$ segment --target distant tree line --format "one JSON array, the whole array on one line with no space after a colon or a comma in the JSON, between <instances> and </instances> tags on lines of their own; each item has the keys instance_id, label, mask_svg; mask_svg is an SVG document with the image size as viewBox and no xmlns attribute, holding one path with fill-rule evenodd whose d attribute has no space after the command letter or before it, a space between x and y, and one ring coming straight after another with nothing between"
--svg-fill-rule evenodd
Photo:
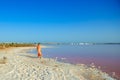
<instances>
[{"instance_id":1,"label":"distant tree line","mask_svg":"<svg viewBox=\"0 0 120 80\"><path fill-rule=\"evenodd\" d=\"M12 47L32 47L36 45L33 43L0 43L0 49L2 49Z\"/></svg>"}]
</instances>

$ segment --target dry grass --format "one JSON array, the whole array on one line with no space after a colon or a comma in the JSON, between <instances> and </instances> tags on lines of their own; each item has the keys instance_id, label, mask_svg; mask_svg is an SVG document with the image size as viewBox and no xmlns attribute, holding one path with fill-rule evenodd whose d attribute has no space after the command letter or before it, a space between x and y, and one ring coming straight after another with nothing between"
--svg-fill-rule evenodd
<instances>
[{"instance_id":1,"label":"dry grass","mask_svg":"<svg viewBox=\"0 0 120 80\"><path fill-rule=\"evenodd\" d=\"M31 47L35 45L32 43L0 43L0 49L3 49L11 47Z\"/></svg>"}]
</instances>

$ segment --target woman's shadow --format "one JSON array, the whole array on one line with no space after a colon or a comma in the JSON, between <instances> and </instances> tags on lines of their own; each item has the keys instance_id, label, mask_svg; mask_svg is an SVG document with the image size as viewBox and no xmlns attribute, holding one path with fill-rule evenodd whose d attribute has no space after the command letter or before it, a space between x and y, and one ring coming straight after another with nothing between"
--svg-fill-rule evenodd
<instances>
[{"instance_id":1,"label":"woman's shadow","mask_svg":"<svg viewBox=\"0 0 120 80\"><path fill-rule=\"evenodd\" d=\"M24 55L26 54L20 54L20 56L23 56L31 58L39 58L37 56L33 55L26 55L28 54Z\"/></svg>"}]
</instances>

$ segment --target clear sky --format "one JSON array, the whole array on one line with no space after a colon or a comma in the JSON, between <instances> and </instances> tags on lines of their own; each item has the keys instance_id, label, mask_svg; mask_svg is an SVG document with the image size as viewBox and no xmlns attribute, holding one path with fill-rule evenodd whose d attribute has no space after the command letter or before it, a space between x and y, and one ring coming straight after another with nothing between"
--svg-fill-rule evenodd
<instances>
[{"instance_id":1,"label":"clear sky","mask_svg":"<svg viewBox=\"0 0 120 80\"><path fill-rule=\"evenodd\" d=\"M118 0L0 0L0 42L50 42L120 42L120 1Z\"/></svg>"}]
</instances>

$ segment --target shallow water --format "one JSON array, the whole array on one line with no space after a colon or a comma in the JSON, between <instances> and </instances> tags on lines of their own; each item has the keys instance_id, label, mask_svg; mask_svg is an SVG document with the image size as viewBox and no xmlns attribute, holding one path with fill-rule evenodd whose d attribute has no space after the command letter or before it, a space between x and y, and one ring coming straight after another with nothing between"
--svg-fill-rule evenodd
<instances>
[{"instance_id":1,"label":"shallow water","mask_svg":"<svg viewBox=\"0 0 120 80\"><path fill-rule=\"evenodd\" d=\"M43 57L52 58L56 58L57 56L57 60L65 62L68 62L74 64L85 64L90 65L88 64L94 63L96 67L100 66L103 71L108 72L110 73L108 74L112 74L112 72L115 72L120 78L120 69L119 71L120 65L120 45L48 45L50 46L54 46L51 48L44 48L42 49ZM37 51L35 50L34 49L31 53L37 54Z\"/></svg>"}]
</instances>

